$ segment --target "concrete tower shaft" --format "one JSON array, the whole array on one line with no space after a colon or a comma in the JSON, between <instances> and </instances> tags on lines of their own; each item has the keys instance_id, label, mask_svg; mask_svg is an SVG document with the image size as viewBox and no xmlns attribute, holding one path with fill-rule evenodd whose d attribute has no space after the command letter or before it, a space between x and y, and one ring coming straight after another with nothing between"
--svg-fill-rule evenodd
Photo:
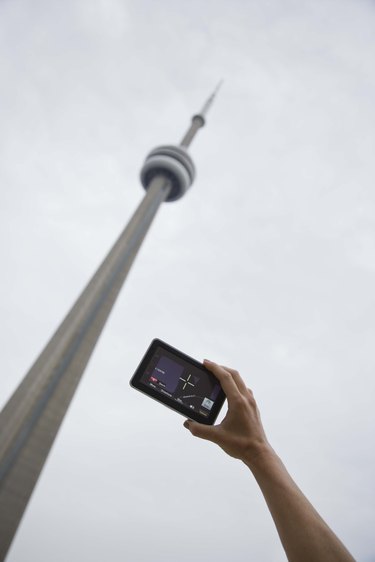
<instances>
[{"instance_id":1,"label":"concrete tower shaft","mask_svg":"<svg viewBox=\"0 0 375 562\"><path fill-rule=\"evenodd\" d=\"M162 202L179 199L191 185L195 176L195 167L186 149L197 129L193 127L198 118L193 118L189 143L178 146L163 146L151 151L142 169L142 182L147 192L127 225L98 269L5 406L0 414L0 561L4 560L61 424L88 362L145 236Z\"/></svg>"},{"instance_id":2,"label":"concrete tower shaft","mask_svg":"<svg viewBox=\"0 0 375 562\"><path fill-rule=\"evenodd\" d=\"M9 400L0 414L0 561L4 559L14 536L62 422L96 344L146 234L160 205L167 196L171 187L169 180L162 176L156 176L141 203L126 227L88 284Z\"/></svg>"}]
</instances>

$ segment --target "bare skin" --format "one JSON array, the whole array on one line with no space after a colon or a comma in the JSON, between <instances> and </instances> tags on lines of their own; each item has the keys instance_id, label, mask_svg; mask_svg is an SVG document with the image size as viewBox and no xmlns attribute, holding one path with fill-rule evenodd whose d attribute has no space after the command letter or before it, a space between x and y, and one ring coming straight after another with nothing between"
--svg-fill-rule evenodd
<instances>
[{"instance_id":1,"label":"bare skin","mask_svg":"<svg viewBox=\"0 0 375 562\"><path fill-rule=\"evenodd\" d=\"M193 435L216 443L229 455L244 462L252 472L259 485L272 516L289 562L356 562L342 543L324 521L300 490L267 440L255 399L251 390L247 388L245 383L237 371L206 360L204 364L218 379L227 397L228 409L226 416L219 425L209 426L190 420L185 421L184 425Z\"/></svg>"}]
</instances>

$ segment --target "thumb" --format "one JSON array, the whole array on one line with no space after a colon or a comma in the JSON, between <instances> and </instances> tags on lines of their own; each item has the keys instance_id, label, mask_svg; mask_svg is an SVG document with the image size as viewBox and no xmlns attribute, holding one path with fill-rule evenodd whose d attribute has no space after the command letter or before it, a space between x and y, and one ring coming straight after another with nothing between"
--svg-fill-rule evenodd
<instances>
[{"instance_id":1,"label":"thumb","mask_svg":"<svg viewBox=\"0 0 375 562\"><path fill-rule=\"evenodd\" d=\"M215 441L214 434L215 436L215 426L211 426L204 424L199 423L191 420L186 420L183 425L195 436L206 440Z\"/></svg>"}]
</instances>

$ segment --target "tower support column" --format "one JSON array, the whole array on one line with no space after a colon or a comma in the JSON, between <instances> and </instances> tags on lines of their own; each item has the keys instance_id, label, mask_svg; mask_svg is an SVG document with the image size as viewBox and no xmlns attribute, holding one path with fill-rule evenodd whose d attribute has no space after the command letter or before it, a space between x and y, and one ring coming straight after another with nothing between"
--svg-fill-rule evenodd
<instances>
[{"instance_id":1,"label":"tower support column","mask_svg":"<svg viewBox=\"0 0 375 562\"><path fill-rule=\"evenodd\" d=\"M133 216L105 259L0 414L0 561L4 559L62 421L89 359L144 238L161 203L167 198L171 188L171 181L163 174L153 178L143 199Z\"/></svg>"},{"instance_id":2,"label":"tower support column","mask_svg":"<svg viewBox=\"0 0 375 562\"><path fill-rule=\"evenodd\" d=\"M115 244L33 365L0 413L0 562L4 560L66 412L109 315L140 247L161 203L174 201L183 197L195 179L195 167L187 149L199 128L204 125L205 115L215 97L218 87L204 105L201 112L193 117L191 125L180 145L164 145L152 150L145 160L141 172L141 181L147 193Z\"/></svg>"}]
</instances>

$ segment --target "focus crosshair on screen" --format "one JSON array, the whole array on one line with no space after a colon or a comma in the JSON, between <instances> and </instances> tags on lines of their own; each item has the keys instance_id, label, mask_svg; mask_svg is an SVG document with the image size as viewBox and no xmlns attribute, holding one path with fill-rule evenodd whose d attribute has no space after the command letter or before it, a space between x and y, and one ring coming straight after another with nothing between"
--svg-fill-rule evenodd
<instances>
[{"instance_id":1,"label":"focus crosshair on screen","mask_svg":"<svg viewBox=\"0 0 375 562\"><path fill-rule=\"evenodd\" d=\"M155 353L147 366L144 374L140 379L142 383L147 385L164 395L183 405L190 410L194 410L203 416L208 416L211 409L220 391L220 385L215 381L210 380L199 368L185 363L182 359L176 359L173 354L161 348L157 348Z\"/></svg>"}]
</instances>

